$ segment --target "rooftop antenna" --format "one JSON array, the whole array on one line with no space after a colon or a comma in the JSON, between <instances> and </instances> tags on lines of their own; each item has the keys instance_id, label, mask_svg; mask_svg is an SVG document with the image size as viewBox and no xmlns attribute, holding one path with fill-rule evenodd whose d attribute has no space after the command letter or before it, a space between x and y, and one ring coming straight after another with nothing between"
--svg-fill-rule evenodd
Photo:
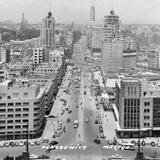
<instances>
[{"instance_id":1,"label":"rooftop antenna","mask_svg":"<svg viewBox=\"0 0 160 160\"><path fill-rule=\"evenodd\" d=\"M114 10L114 0L112 0L112 5L111 10Z\"/></svg>"}]
</instances>

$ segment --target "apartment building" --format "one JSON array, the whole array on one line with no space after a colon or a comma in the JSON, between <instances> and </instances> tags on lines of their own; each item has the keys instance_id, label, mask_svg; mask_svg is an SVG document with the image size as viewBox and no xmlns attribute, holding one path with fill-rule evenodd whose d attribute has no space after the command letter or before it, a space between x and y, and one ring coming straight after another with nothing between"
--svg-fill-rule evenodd
<instances>
[{"instance_id":1,"label":"apartment building","mask_svg":"<svg viewBox=\"0 0 160 160\"><path fill-rule=\"evenodd\" d=\"M45 118L45 88L43 88L39 85L33 85L32 83L28 82L24 82L12 80L7 80L5 81L0 83L0 138L1 140L10 139L19 139L24 138L26 137L27 129L27 124L29 127L29 136L33 138L40 136L43 130Z\"/></svg>"}]
</instances>

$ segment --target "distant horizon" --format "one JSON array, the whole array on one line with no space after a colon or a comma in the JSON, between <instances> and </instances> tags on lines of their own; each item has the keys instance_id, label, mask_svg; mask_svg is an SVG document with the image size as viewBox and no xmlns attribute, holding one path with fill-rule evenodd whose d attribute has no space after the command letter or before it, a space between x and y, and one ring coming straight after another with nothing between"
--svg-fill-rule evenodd
<instances>
[{"instance_id":1,"label":"distant horizon","mask_svg":"<svg viewBox=\"0 0 160 160\"><path fill-rule=\"evenodd\" d=\"M113 1L107 0L95 0L92 2L91 0L26 0L0 0L0 21L11 20L17 23L21 22L22 14L24 12L25 19L30 23L40 23L45 16L46 18L48 11L52 11L53 15L58 22L62 22L67 23L65 22L85 23L89 22L90 14L90 7L94 2L96 17L96 23L103 23L104 17L105 15L109 15L110 10L113 9L115 10L115 14L119 16L123 24L160 24L160 12L159 8L160 4L160 0L111 0Z\"/></svg>"}]
</instances>

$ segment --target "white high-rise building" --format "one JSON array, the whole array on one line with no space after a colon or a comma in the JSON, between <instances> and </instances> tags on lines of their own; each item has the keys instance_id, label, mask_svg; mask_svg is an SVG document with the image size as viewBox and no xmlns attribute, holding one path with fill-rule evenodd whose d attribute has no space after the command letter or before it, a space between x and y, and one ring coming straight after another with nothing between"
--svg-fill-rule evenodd
<instances>
[{"instance_id":1,"label":"white high-rise building","mask_svg":"<svg viewBox=\"0 0 160 160\"><path fill-rule=\"evenodd\" d=\"M39 64L45 61L45 48L43 47L36 47L38 48L33 48L33 63L35 64Z\"/></svg>"},{"instance_id":2,"label":"white high-rise building","mask_svg":"<svg viewBox=\"0 0 160 160\"><path fill-rule=\"evenodd\" d=\"M40 32L40 46L52 48L50 49L53 49L55 48L55 21L54 17L53 17L51 12L49 12L47 17L43 19L42 24L42 28Z\"/></svg>"},{"instance_id":3,"label":"white high-rise building","mask_svg":"<svg viewBox=\"0 0 160 160\"><path fill-rule=\"evenodd\" d=\"M102 56L102 69L104 73L104 75L109 76L109 75L113 75L119 71L122 67L123 59L123 42L122 35L120 29L120 27L119 16L117 16L115 15L113 10L112 9L109 16L105 16L104 27L104 40L102 44L102 50L101 48Z\"/></svg>"}]
</instances>

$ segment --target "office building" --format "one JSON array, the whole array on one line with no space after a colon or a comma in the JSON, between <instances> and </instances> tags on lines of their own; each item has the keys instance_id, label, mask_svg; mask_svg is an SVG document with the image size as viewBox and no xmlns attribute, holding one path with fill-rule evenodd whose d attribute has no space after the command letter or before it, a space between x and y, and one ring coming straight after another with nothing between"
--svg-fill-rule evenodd
<instances>
[{"instance_id":1,"label":"office building","mask_svg":"<svg viewBox=\"0 0 160 160\"><path fill-rule=\"evenodd\" d=\"M119 124L120 128L116 130L119 137L124 137L129 138L133 137L134 138L138 137L138 131L140 126L141 136L147 137L152 136L160 136L160 111L159 107L160 103L160 89L159 84L160 86L160 82L159 78L152 77L149 77L145 78L138 79L134 78L125 78L121 80L121 84L120 85L116 84L116 88L115 91L116 95L115 97L116 103L119 113Z\"/></svg>"},{"instance_id":2,"label":"office building","mask_svg":"<svg viewBox=\"0 0 160 160\"><path fill-rule=\"evenodd\" d=\"M91 46L92 52L101 52L102 42L104 39L103 28L101 27L93 27L91 33L92 31L91 42Z\"/></svg>"},{"instance_id":3,"label":"office building","mask_svg":"<svg viewBox=\"0 0 160 160\"><path fill-rule=\"evenodd\" d=\"M154 69L155 70L160 69L160 50L158 49L150 49L148 52L148 69Z\"/></svg>"},{"instance_id":4,"label":"office building","mask_svg":"<svg viewBox=\"0 0 160 160\"><path fill-rule=\"evenodd\" d=\"M0 50L0 62L5 63L9 63L10 61L10 49L9 48L1 47Z\"/></svg>"},{"instance_id":5,"label":"office building","mask_svg":"<svg viewBox=\"0 0 160 160\"><path fill-rule=\"evenodd\" d=\"M90 9L90 22L95 22L95 8L93 4Z\"/></svg>"},{"instance_id":6,"label":"office building","mask_svg":"<svg viewBox=\"0 0 160 160\"><path fill-rule=\"evenodd\" d=\"M0 138L1 140L18 139L26 138L27 128L27 124L29 127L29 132L30 138L35 138L41 135L42 131L43 131L45 115L45 107L44 109L45 101L45 88L43 88L39 85L34 85L28 81L29 82L11 80L7 80L5 81L0 83L0 107L1 105L0 112L0 118L1 116L0 123Z\"/></svg>"},{"instance_id":7,"label":"office building","mask_svg":"<svg viewBox=\"0 0 160 160\"><path fill-rule=\"evenodd\" d=\"M53 17L51 12L49 12L46 18L43 19L42 23L42 27L40 31L40 46L47 47L53 49L55 48L55 21L54 17Z\"/></svg>"},{"instance_id":8,"label":"office building","mask_svg":"<svg viewBox=\"0 0 160 160\"><path fill-rule=\"evenodd\" d=\"M33 63L35 64L39 64L43 62L48 62L49 58L49 54L47 49L43 47L36 47L38 48L33 48Z\"/></svg>"},{"instance_id":9,"label":"office building","mask_svg":"<svg viewBox=\"0 0 160 160\"><path fill-rule=\"evenodd\" d=\"M123 62L123 42L115 39L110 42L105 42L105 40L102 44L102 51L101 49L102 55L102 70L103 68L104 75L111 76L115 74L122 68Z\"/></svg>"},{"instance_id":10,"label":"office building","mask_svg":"<svg viewBox=\"0 0 160 160\"><path fill-rule=\"evenodd\" d=\"M116 16L113 10L112 9L109 16L105 16L104 25L104 40L102 44L102 50L101 48L102 56L102 69L104 73L105 76L112 76L116 73L122 68L123 58L123 41L121 32L120 27L119 16Z\"/></svg>"}]
</instances>

